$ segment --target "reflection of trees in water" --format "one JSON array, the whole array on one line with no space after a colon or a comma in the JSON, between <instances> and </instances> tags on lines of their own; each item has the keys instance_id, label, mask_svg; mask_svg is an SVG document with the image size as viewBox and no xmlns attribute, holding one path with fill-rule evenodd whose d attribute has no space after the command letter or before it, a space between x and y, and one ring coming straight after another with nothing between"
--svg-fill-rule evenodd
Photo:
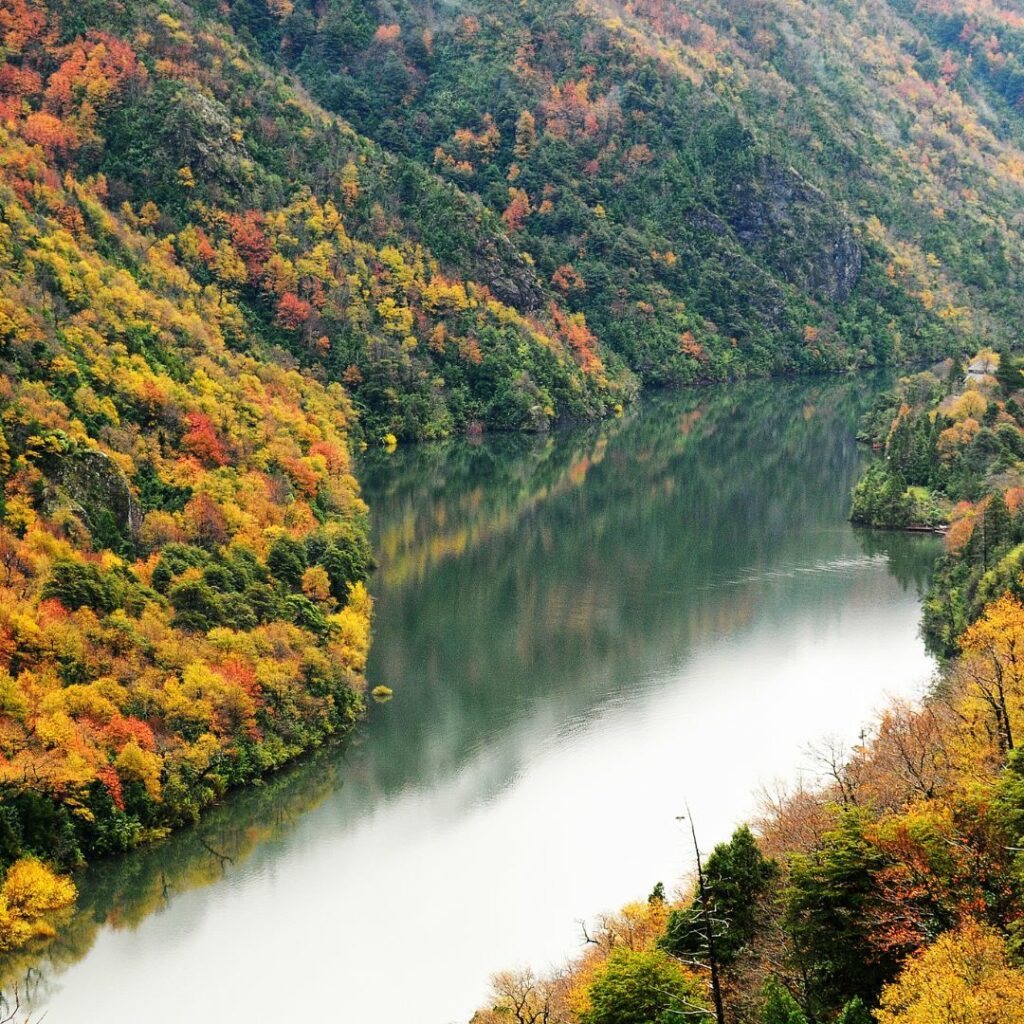
<instances>
[{"instance_id":1,"label":"reflection of trees in water","mask_svg":"<svg viewBox=\"0 0 1024 1024\"><path fill-rule=\"evenodd\" d=\"M943 540L937 534L919 534L900 531L879 531L858 527L854 532L863 551L870 557L885 557L890 574L896 578L905 589L913 587L920 598L924 597L928 589L936 559L943 549Z\"/></svg>"},{"instance_id":2,"label":"reflection of trees in water","mask_svg":"<svg viewBox=\"0 0 1024 1024\"><path fill-rule=\"evenodd\" d=\"M167 840L125 856L94 864L77 879L81 893L74 911L53 941L28 947L0 961L0 982L10 1007L12 987L17 983L24 1008L42 999L61 971L86 956L102 928L132 929L151 914L165 908L174 897L220 881L231 868L247 861L256 851L289 834L304 815L321 804L342 785L343 758L338 747L317 751L299 765L271 777L261 786L237 792L227 803L208 812L197 826L183 830ZM1 996L0 1008L6 1008Z\"/></svg>"},{"instance_id":3,"label":"reflection of trees in water","mask_svg":"<svg viewBox=\"0 0 1024 1024\"><path fill-rule=\"evenodd\" d=\"M621 419L550 437L495 437L473 444L458 442L403 450L390 456L371 455L360 474L374 508L376 542L386 586L416 583L431 566L513 530L551 500L579 490L599 466L606 476L585 502L587 513L599 516L597 534L605 521L626 518L641 507L655 511L683 488L706 503L692 512L717 512L722 496L729 501L728 525L740 530L745 521L759 524L751 539L768 545L772 534L763 529L766 511L763 498L777 503L796 496L802 505L815 484L835 484L837 469L848 470L855 448L852 430L863 407L863 384L774 383L661 394ZM818 488L817 494L845 510L848 494ZM766 488L756 485L771 478L784 466L788 476ZM653 503L636 490L638 482L648 486ZM658 486L666 487L659 502ZM699 485L715 483L714 491Z\"/></svg>"},{"instance_id":4,"label":"reflection of trees in water","mask_svg":"<svg viewBox=\"0 0 1024 1024\"><path fill-rule=\"evenodd\" d=\"M214 883L249 859L271 858L305 814L330 798L330 821L319 828L350 829L363 814L412 785L428 786L474 763L474 793L503 786L531 752L531 721L584 722L605 700L631 693L662 666L677 664L708 640L744 626L770 602L792 616L827 599L870 602L879 574L841 571L842 561L884 556L903 586L921 586L936 550L934 539L853 533L845 523L849 494L863 457L854 442L857 420L873 393L860 382L773 383L659 395L618 420L548 437L500 437L411 449L368 461L361 474L374 515L380 570L372 585L378 600L370 680L395 685L396 699L377 709L346 765L337 750L325 750L216 809L196 827L127 857L92 867L83 877L78 911L43 956L37 948L3 964L0 979L43 993L61 969L86 955L101 927L131 928L184 892Z\"/></svg>"},{"instance_id":5,"label":"reflection of trees in water","mask_svg":"<svg viewBox=\"0 0 1024 1024\"><path fill-rule=\"evenodd\" d=\"M476 445L451 444L406 450L387 458L375 457L365 466L362 479L375 511L376 544L382 560L382 578L386 587L416 586L427 569L455 555L462 556L508 532L518 533L514 557L525 542L541 548L552 543L537 526L581 525L575 513L587 512L588 536L600 540L624 522L641 527L682 525L689 542L705 543L725 550L736 539L747 549L771 550L779 533L800 530L799 513L812 505L844 518L849 494L835 482L849 478L857 457L852 430L863 406L860 388L851 384L775 384L660 395L621 421L593 426L553 438L489 438ZM658 519L662 512L677 509L698 518L696 522ZM558 538L563 550L575 557L571 538ZM599 484L585 487L595 474L601 477ZM576 501L556 502L575 493Z\"/></svg>"},{"instance_id":6,"label":"reflection of trees in water","mask_svg":"<svg viewBox=\"0 0 1024 1024\"><path fill-rule=\"evenodd\" d=\"M506 440L459 449L455 459L433 449L404 452L398 473L374 469L365 475L383 562L378 581L378 629L371 664L372 679L399 687L399 701L389 725L411 737L443 720L471 744L514 721L518 700L555 690L582 711L605 691L681 658L710 636L736 630L749 620L770 592L784 591L786 605L815 605L827 589L876 585L863 574L804 570L797 586L784 583L786 566L809 570L840 555L855 560L863 556L845 523L851 487L863 458L854 441L857 420L871 394L855 382L797 383L789 382L661 395L621 421L562 440L520 441L510 456ZM458 558L432 546L438 518L448 536L461 538ZM430 572L389 572L394 565L432 567Z\"/></svg>"}]
</instances>

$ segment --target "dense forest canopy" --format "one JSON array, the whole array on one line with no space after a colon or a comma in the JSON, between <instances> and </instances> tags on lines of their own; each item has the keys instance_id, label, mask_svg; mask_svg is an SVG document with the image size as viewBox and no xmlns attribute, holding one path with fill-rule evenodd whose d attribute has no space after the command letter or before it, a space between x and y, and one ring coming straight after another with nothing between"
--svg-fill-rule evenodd
<instances>
[{"instance_id":1,"label":"dense forest canopy","mask_svg":"<svg viewBox=\"0 0 1024 1024\"><path fill-rule=\"evenodd\" d=\"M501 216L512 237L530 255L540 281L586 318L594 334L646 382L676 382L766 372L831 369L936 354L957 338L976 336L1011 343L1020 316L1022 141L1019 17L994 5L850 4L790 2L683 4L663 0L493 3L408 0L388 4L288 2L273 17L262 0L236 0L224 6L232 26L273 64L292 69L317 100L388 149L430 168Z\"/></svg>"}]
</instances>

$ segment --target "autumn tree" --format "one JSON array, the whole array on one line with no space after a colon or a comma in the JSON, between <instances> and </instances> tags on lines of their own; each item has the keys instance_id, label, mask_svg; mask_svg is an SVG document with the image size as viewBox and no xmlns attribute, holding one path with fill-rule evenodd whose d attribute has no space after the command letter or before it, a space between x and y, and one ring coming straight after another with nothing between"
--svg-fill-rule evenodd
<instances>
[{"instance_id":1,"label":"autumn tree","mask_svg":"<svg viewBox=\"0 0 1024 1024\"><path fill-rule=\"evenodd\" d=\"M1024 974L1012 964L1003 938L987 927L969 919L957 928L940 936L935 942L907 964L896 981L884 989L876 1016L878 1024L1022 1024L1024 1020Z\"/></svg>"},{"instance_id":2,"label":"autumn tree","mask_svg":"<svg viewBox=\"0 0 1024 1024\"><path fill-rule=\"evenodd\" d=\"M933 701L920 708L907 701L893 701L882 713L870 742L849 758L845 766L844 777L853 783L858 798L871 801L875 806L897 809L916 799L933 799L951 779L952 770L950 746L955 736L955 717L944 703Z\"/></svg>"},{"instance_id":3,"label":"autumn tree","mask_svg":"<svg viewBox=\"0 0 1024 1024\"><path fill-rule=\"evenodd\" d=\"M566 982L561 978L550 979L538 978L530 968L516 971L505 971L494 975L491 979L493 1007L475 1014L472 1024L501 1024L506 1021L515 1024L558 1024L565 1019Z\"/></svg>"},{"instance_id":4,"label":"autumn tree","mask_svg":"<svg viewBox=\"0 0 1024 1024\"><path fill-rule=\"evenodd\" d=\"M502 216L507 227L514 232L522 229L527 218L532 213L532 207L527 193L521 188L509 188L509 202Z\"/></svg>"},{"instance_id":5,"label":"autumn tree","mask_svg":"<svg viewBox=\"0 0 1024 1024\"><path fill-rule=\"evenodd\" d=\"M275 321L277 325L289 331L298 331L308 322L313 315L314 311L310 303L291 292L287 292L279 299Z\"/></svg>"},{"instance_id":6,"label":"autumn tree","mask_svg":"<svg viewBox=\"0 0 1024 1024\"><path fill-rule=\"evenodd\" d=\"M75 900L76 890L70 881L55 874L41 862L33 858L23 858L10 865L0 889L0 953L6 952L35 938L52 934L51 920L54 914L69 906Z\"/></svg>"},{"instance_id":7,"label":"autumn tree","mask_svg":"<svg viewBox=\"0 0 1024 1024\"><path fill-rule=\"evenodd\" d=\"M1024 702L1024 606L1013 596L1006 594L989 605L980 620L966 630L961 641L963 656L958 662L953 678L964 703L962 712L969 714L975 708L981 713L983 726L992 734L1002 758L1014 748Z\"/></svg>"},{"instance_id":8,"label":"autumn tree","mask_svg":"<svg viewBox=\"0 0 1024 1024\"><path fill-rule=\"evenodd\" d=\"M245 284L248 278L248 271L245 264L234 247L228 239L224 238L218 241L211 260L211 269L220 286L220 293L222 302L225 294L234 290Z\"/></svg>"},{"instance_id":9,"label":"autumn tree","mask_svg":"<svg viewBox=\"0 0 1024 1024\"><path fill-rule=\"evenodd\" d=\"M521 160L527 158L533 150L536 144L536 122L532 113L525 109L519 116L516 127L514 152L517 158Z\"/></svg>"}]
</instances>

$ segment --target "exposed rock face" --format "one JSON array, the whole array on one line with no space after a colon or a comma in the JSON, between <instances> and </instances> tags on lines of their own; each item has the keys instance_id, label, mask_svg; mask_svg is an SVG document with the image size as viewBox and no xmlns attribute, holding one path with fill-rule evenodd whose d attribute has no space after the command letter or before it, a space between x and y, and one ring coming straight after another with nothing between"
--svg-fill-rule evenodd
<instances>
[{"instance_id":1,"label":"exposed rock face","mask_svg":"<svg viewBox=\"0 0 1024 1024\"><path fill-rule=\"evenodd\" d=\"M188 166L217 181L224 187L240 187L246 182L248 153L244 145L238 141L237 129L223 103L197 92L181 94L161 116L161 130L168 145L174 148L183 166Z\"/></svg>"},{"instance_id":2,"label":"exposed rock face","mask_svg":"<svg viewBox=\"0 0 1024 1024\"><path fill-rule=\"evenodd\" d=\"M126 540L136 539L142 522L142 511L133 495L127 477L110 457L98 450L78 450L64 453L54 459L48 467L48 474L55 487L52 504L69 506L79 514L94 536L111 523Z\"/></svg>"},{"instance_id":3,"label":"exposed rock face","mask_svg":"<svg viewBox=\"0 0 1024 1024\"><path fill-rule=\"evenodd\" d=\"M859 277L862 263L862 254L851 226L833 202L791 168L785 168L763 160L757 174L735 184L732 191L728 220L739 241L749 250L756 253L790 282L818 298L837 303L846 302Z\"/></svg>"},{"instance_id":4,"label":"exposed rock face","mask_svg":"<svg viewBox=\"0 0 1024 1024\"><path fill-rule=\"evenodd\" d=\"M509 242L501 237L492 237L479 247L475 255L477 263L475 270L476 279L487 284L491 291L498 300L522 312L535 312L544 304L544 293L533 271Z\"/></svg>"},{"instance_id":5,"label":"exposed rock face","mask_svg":"<svg viewBox=\"0 0 1024 1024\"><path fill-rule=\"evenodd\" d=\"M852 226L848 223L844 223L836 236L832 252L831 275L823 287L828 295L836 301L843 302L851 293L859 278L862 264L862 251L856 240Z\"/></svg>"}]
</instances>

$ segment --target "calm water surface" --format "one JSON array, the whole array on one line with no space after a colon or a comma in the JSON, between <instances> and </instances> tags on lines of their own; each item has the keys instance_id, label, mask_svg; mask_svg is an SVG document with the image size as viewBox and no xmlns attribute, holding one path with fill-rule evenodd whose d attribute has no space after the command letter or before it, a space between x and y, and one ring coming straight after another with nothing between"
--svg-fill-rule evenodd
<instances>
[{"instance_id":1,"label":"calm water surface","mask_svg":"<svg viewBox=\"0 0 1024 1024\"><path fill-rule=\"evenodd\" d=\"M553 964L580 950L580 920L645 894L658 879L673 884L690 865L676 816L688 801L707 846L757 810L758 788L813 770L807 743L828 736L854 739L887 695L920 693L933 667L918 637L919 593L938 549L934 539L857 534L845 521L849 490L863 458L853 441L857 417L872 395L862 383L768 384L660 397L615 422L546 438L501 438L400 452L368 462L363 471L381 565L373 584L378 608L370 678L396 690L345 752L327 750L212 813L200 827L126 859L96 866L81 879L81 908L48 955L5 965L49 1024L294 1021L429 1024L466 1021L486 993L488 973L507 966Z\"/></svg>"}]
</instances>

